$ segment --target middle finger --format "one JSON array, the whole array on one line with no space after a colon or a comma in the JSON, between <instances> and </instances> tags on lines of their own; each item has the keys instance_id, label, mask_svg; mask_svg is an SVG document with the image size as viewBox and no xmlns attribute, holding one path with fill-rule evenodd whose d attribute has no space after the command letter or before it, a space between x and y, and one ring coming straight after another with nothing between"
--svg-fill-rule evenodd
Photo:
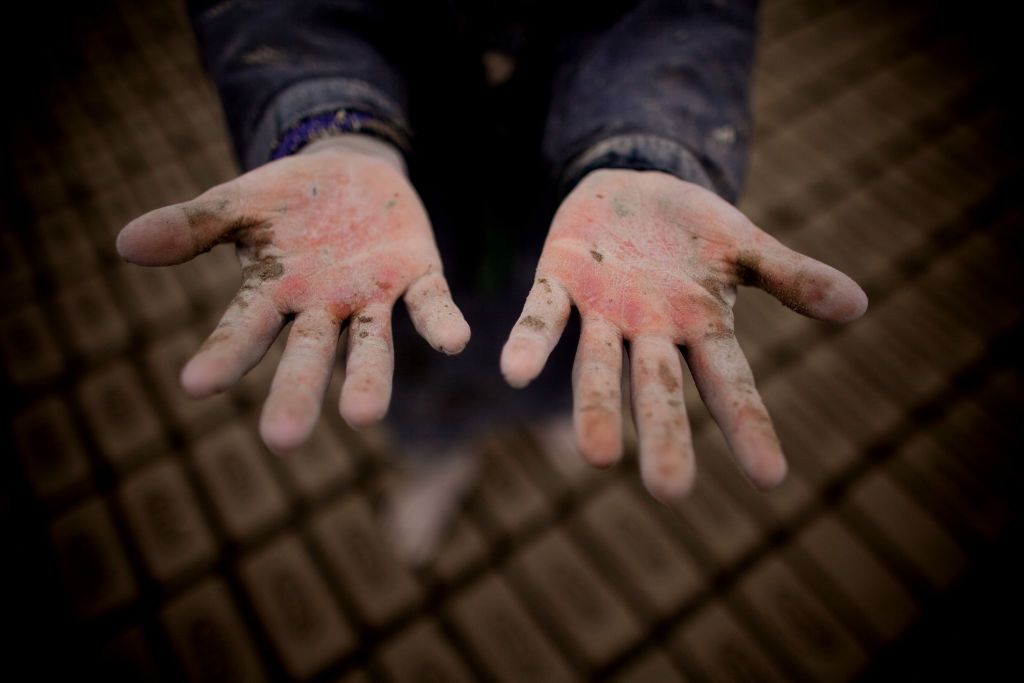
<instances>
[{"instance_id":1,"label":"middle finger","mask_svg":"<svg viewBox=\"0 0 1024 683\"><path fill-rule=\"evenodd\" d=\"M278 452L294 449L309 437L319 415L335 356L340 330L339 322L325 310L314 309L300 312L294 322L262 413L260 427L261 434L268 447Z\"/></svg>"},{"instance_id":2,"label":"middle finger","mask_svg":"<svg viewBox=\"0 0 1024 683\"><path fill-rule=\"evenodd\" d=\"M630 342L630 365L632 406L639 442L641 475L645 485L654 497L663 501L681 498L692 488L695 476L695 465L691 435L683 397L682 359L676 345L669 339L654 337L639 337Z\"/></svg>"}]
</instances>

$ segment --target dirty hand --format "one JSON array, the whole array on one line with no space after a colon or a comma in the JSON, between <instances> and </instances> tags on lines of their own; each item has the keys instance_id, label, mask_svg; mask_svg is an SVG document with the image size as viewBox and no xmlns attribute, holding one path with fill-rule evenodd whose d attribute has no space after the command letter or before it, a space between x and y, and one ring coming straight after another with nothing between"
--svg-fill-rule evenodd
<instances>
[{"instance_id":1,"label":"dirty hand","mask_svg":"<svg viewBox=\"0 0 1024 683\"><path fill-rule=\"evenodd\" d=\"M566 198L554 217L523 312L502 352L501 369L510 384L521 388L538 375L565 327L572 303L580 312L582 328L573 371L574 422L577 445L583 457L594 466L608 467L621 457L621 385L623 340L628 341L632 410L638 434L642 478L649 492L663 500L681 497L693 486L695 467L691 438L683 400L682 346L700 395L722 430L738 465L758 488L768 489L785 477L786 464L768 414L755 386L753 376L734 334L732 307L738 284L759 286L795 311L811 317L838 322L854 320L866 312L867 297L855 282L838 270L788 249L712 192L669 175L654 171L601 170L590 173Z\"/></svg>"},{"instance_id":2,"label":"dirty hand","mask_svg":"<svg viewBox=\"0 0 1024 683\"><path fill-rule=\"evenodd\" d=\"M264 440L274 451L283 452L298 446L308 437L318 417L331 372L342 325L349 322L345 377L340 400L340 414L355 427L369 424L383 417L390 399L393 364L391 310L402 294L417 331L437 350L450 354L459 353L469 340L471 330L451 298L426 212L406 177L400 156L384 143L364 136L348 135L311 143L300 154L277 160L205 192L194 200L154 210L130 222L117 237L118 252L128 261L149 267L182 263L222 242L235 242L242 269L242 285L215 330L182 371L181 382L188 393L199 398L228 388L258 362L290 316L294 321L262 413L260 428Z\"/></svg>"}]
</instances>

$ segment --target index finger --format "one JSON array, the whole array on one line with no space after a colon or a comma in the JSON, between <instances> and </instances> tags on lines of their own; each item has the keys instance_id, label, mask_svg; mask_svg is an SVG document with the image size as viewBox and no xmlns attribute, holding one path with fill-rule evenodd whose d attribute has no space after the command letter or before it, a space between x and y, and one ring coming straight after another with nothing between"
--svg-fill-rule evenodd
<instances>
[{"instance_id":1,"label":"index finger","mask_svg":"<svg viewBox=\"0 0 1024 683\"><path fill-rule=\"evenodd\" d=\"M774 488L785 478L787 465L767 410L756 388L752 371L732 331L723 329L687 345L686 357L699 392L709 411L721 429L732 453L740 468L758 488L764 490Z\"/></svg>"}]
</instances>

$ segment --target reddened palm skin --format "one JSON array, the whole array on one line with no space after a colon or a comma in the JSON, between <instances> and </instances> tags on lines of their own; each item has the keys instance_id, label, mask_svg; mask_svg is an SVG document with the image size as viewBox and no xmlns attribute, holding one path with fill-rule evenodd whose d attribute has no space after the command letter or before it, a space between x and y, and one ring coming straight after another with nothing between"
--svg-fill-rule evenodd
<instances>
[{"instance_id":1,"label":"reddened palm skin","mask_svg":"<svg viewBox=\"0 0 1024 683\"><path fill-rule=\"evenodd\" d=\"M785 477L786 462L748 364L735 338L732 309L738 285L757 285L794 310L810 317L837 322L853 321L867 310L867 297L856 283L834 268L793 251L751 223L741 212L708 190L664 173L652 171L602 170L589 173L563 201L552 222L525 307L502 352L501 368L509 384L523 387L539 374L562 332L574 304L581 315L582 329L573 372L574 420L578 448L587 462L605 468L618 460L622 453L621 378L623 370L623 342L627 342L632 410L639 438L641 473L648 491L661 500L681 497L693 486L695 471L692 443L683 398L682 362L689 365L702 398L723 431L737 463L755 486L768 490Z\"/></svg>"},{"instance_id":2,"label":"reddened palm skin","mask_svg":"<svg viewBox=\"0 0 1024 683\"><path fill-rule=\"evenodd\" d=\"M242 285L215 330L182 371L181 380L187 392L199 398L228 388L258 363L289 317L295 318L262 414L260 428L264 441L277 453L294 449L308 438L317 419L330 376L342 327L347 323L346 373L340 400L340 413L354 426L368 425L384 416L390 399L393 362L391 311L402 296L417 330L437 350L451 355L462 350L470 338L469 326L452 300L426 211L405 175L401 158L382 142L357 136L344 136L313 143L297 155L275 161L211 189L191 201L158 209L129 222L117 238L117 250L126 260L146 267L182 263L220 243L235 242L242 269Z\"/></svg>"}]
</instances>

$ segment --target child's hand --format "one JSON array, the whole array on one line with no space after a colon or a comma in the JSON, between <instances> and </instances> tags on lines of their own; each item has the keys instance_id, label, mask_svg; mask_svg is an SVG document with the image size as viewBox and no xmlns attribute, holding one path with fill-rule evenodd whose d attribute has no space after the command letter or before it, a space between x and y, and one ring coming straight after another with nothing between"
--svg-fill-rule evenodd
<instances>
[{"instance_id":1,"label":"child's hand","mask_svg":"<svg viewBox=\"0 0 1024 683\"><path fill-rule=\"evenodd\" d=\"M622 342L629 341L632 407L638 433L642 476L649 491L660 500L681 496L692 486L695 470L691 438L683 401L680 344L704 401L722 429L738 464L757 487L770 488L784 479L786 463L750 369L734 335L732 307L739 283L760 286L793 310L812 317L839 322L855 320L867 310L867 295L848 277L829 266L792 251L755 226L733 207L708 190L663 173L602 169L588 175L563 202L553 221L524 310L502 353L501 368L510 385L522 387L538 375L559 338L574 303L583 323L573 374L575 435L580 452L594 466L609 466L621 456L621 404Z\"/></svg>"},{"instance_id":2,"label":"child's hand","mask_svg":"<svg viewBox=\"0 0 1024 683\"><path fill-rule=\"evenodd\" d=\"M346 373L339 411L355 427L369 424L384 416L390 399L393 359L390 319L393 304L402 295L417 330L435 349L450 354L459 353L469 340L470 328L451 299L426 211L403 172L401 159L382 142L346 135L314 143L297 155L275 161L208 191L193 200L152 211L130 222L117 237L118 252L128 261L149 267L182 263L222 242L235 242L242 267L242 286L213 333L182 371L181 380L186 391L198 397L227 389L259 361L290 315L295 319L262 414L260 429L265 442L275 451L288 451L307 439L318 417L343 322L349 321Z\"/></svg>"}]
</instances>

